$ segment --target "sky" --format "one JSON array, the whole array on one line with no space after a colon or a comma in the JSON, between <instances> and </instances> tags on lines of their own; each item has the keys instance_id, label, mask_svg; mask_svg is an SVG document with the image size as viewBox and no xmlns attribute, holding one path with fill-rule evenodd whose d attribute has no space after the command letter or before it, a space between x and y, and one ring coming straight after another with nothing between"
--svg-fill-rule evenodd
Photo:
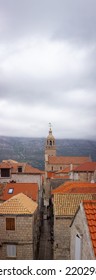
<instances>
[{"instance_id":1,"label":"sky","mask_svg":"<svg viewBox=\"0 0 96 280\"><path fill-rule=\"evenodd\" d=\"M0 135L5 136L36 137L46 137L49 129L49 123L51 123L53 133L56 138L70 138L91 139L96 140L96 0L8 0L0 0Z\"/></svg>"}]
</instances>

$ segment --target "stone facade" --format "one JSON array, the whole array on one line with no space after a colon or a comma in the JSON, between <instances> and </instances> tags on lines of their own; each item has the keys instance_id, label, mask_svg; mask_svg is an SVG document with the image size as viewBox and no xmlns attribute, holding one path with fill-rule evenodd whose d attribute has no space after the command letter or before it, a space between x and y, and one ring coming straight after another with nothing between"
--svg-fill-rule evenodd
<instances>
[{"instance_id":1,"label":"stone facade","mask_svg":"<svg viewBox=\"0 0 96 280\"><path fill-rule=\"evenodd\" d=\"M48 167L48 157L51 156L56 156L56 146L55 139L52 133L51 126L49 130L49 135L47 137L45 147L45 184L46 182Z\"/></svg>"},{"instance_id":2,"label":"stone facade","mask_svg":"<svg viewBox=\"0 0 96 280\"><path fill-rule=\"evenodd\" d=\"M70 176L70 180L71 179L75 181L76 180L84 182L85 180L85 182L88 181L89 182L94 181L95 183L96 179L96 170L95 172L91 172L87 171L89 172L85 171L87 172L71 172Z\"/></svg>"},{"instance_id":3,"label":"stone facade","mask_svg":"<svg viewBox=\"0 0 96 280\"><path fill-rule=\"evenodd\" d=\"M38 232L39 234L38 227L38 220L37 209L33 215L26 215L10 216L6 215L0 216L0 225L1 223L2 227L0 227L0 258L1 260L5 259L9 259L11 258L7 256L7 245L15 245L16 247L16 256L12 259L22 260L27 259L31 260L36 258L36 254L38 237ZM12 218L10 217L15 218L15 230L6 230L6 218L9 218L7 217Z\"/></svg>"},{"instance_id":4,"label":"stone facade","mask_svg":"<svg viewBox=\"0 0 96 280\"><path fill-rule=\"evenodd\" d=\"M1 177L0 175L0 183L1 183L5 182L4 183L12 181L16 181L18 183L38 183L39 188L39 190L42 184L42 176L38 174L30 174L16 173L18 174L14 173L15 174L10 173L10 177L6 178L7 177Z\"/></svg>"},{"instance_id":5,"label":"stone facade","mask_svg":"<svg viewBox=\"0 0 96 280\"><path fill-rule=\"evenodd\" d=\"M72 257L73 259L73 254L71 257L70 254L70 229L71 231L70 227L74 216L75 215L80 204L83 200L89 200L87 201L94 200L95 200L95 190L93 194L94 186L92 190L91 188L91 193L78 193L78 187L77 189L77 193L72 193L70 188L70 193L64 193L66 194L60 193L54 193L53 196L52 200L53 204L54 224L53 225L54 239L53 252L53 259L58 260L70 259ZM84 192L84 186L83 188L83 192ZM76 192L76 188L75 187L75 192ZM85 186L85 190L86 192L86 188Z\"/></svg>"},{"instance_id":6,"label":"stone facade","mask_svg":"<svg viewBox=\"0 0 96 280\"><path fill-rule=\"evenodd\" d=\"M47 162L46 160L46 168L47 172L51 171L55 171L54 172L62 170L66 168L67 167L69 167L69 165L65 164L67 163L63 164L59 163L61 164L49 164L48 160Z\"/></svg>"},{"instance_id":7,"label":"stone facade","mask_svg":"<svg viewBox=\"0 0 96 280\"><path fill-rule=\"evenodd\" d=\"M6 183L4 184L14 181L17 183L37 183L38 185L38 200L40 208L41 206L41 202L43 193L42 184L42 175L38 174L32 174L16 173L10 173L10 177L6 178L7 177L3 178L0 175L0 181L1 185L2 183Z\"/></svg>"},{"instance_id":8,"label":"stone facade","mask_svg":"<svg viewBox=\"0 0 96 280\"><path fill-rule=\"evenodd\" d=\"M88 228L85 214L83 208L82 210L81 206L75 217L72 224L70 229L71 229L70 247L70 255L72 260L76 259L76 253L75 255L76 245L76 236L77 234L80 235L81 239L81 255L80 259L85 260L91 260L95 259L92 243L90 237L89 231Z\"/></svg>"},{"instance_id":9,"label":"stone facade","mask_svg":"<svg viewBox=\"0 0 96 280\"><path fill-rule=\"evenodd\" d=\"M69 217L58 217L54 218L54 240L53 255L53 259L56 260L63 260L70 259L70 229L71 219L73 218Z\"/></svg>"}]
</instances>

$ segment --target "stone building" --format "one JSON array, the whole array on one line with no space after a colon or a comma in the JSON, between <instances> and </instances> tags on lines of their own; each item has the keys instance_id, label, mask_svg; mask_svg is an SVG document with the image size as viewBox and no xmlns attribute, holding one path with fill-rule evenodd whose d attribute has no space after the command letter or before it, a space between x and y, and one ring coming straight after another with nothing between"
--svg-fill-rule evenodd
<instances>
[{"instance_id":1,"label":"stone building","mask_svg":"<svg viewBox=\"0 0 96 280\"><path fill-rule=\"evenodd\" d=\"M20 183L36 183L38 184L39 192L39 205L40 205L42 198L42 193L43 189L42 186L43 182L43 178L44 172L38 169L33 167L26 163L21 163L16 161L10 160L5 160L0 163L0 183L9 183L13 182Z\"/></svg>"},{"instance_id":2,"label":"stone building","mask_svg":"<svg viewBox=\"0 0 96 280\"><path fill-rule=\"evenodd\" d=\"M5 160L0 163L0 183L5 182L9 182L14 181L20 183L18 182L33 183L38 183L39 189L42 184L42 177L44 173L44 172L38 169L33 167L25 162L26 163L21 162L21 163L16 161L10 160Z\"/></svg>"},{"instance_id":3,"label":"stone building","mask_svg":"<svg viewBox=\"0 0 96 280\"><path fill-rule=\"evenodd\" d=\"M49 133L46 139L45 150L45 165L46 179L47 177L47 172L60 171L64 170L66 168L70 168L67 170L72 170L74 166L75 167L76 167L81 164L85 162L87 162L91 161L91 159L90 157L76 156L56 156L56 142L54 136L53 136L51 127L50 126Z\"/></svg>"},{"instance_id":4,"label":"stone building","mask_svg":"<svg viewBox=\"0 0 96 280\"><path fill-rule=\"evenodd\" d=\"M12 197L8 200L0 205L0 259L3 260L10 259L23 260L27 259L31 260L36 258L37 243L38 235L38 204L31 199L25 195L21 193L17 195Z\"/></svg>"},{"instance_id":5,"label":"stone building","mask_svg":"<svg viewBox=\"0 0 96 280\"><path fill-rule=\"evenodd\" d=\"M84 201L81 203L80 204L71 224L71 234L70 247L70 251L71 259L82 260L92 260L96 259L96 200L94 201L86 200L88 201Z\"/></svg>"},{"instance_id":6,"label":"stone building","mask_svg":"<svg viewBox=\"0 0 96 280\"><path fill-rule=\"evenodd\" d=\"M51 127L50 126L49 133L46 139L45 150L45 188L46 196L49 197L50 195L50 179L52 179L54 175L53 175L55 172L55 179L57 175L60 177L62 176L66 178L63 179L66 180L68 179L68 172L67 172L69 169L69 172L74 168L78 166L83 163L92 161L90 157L76 156L57 156L56 153L56 143L55 138L53 135ZM65 171L66 169L65 174L67 173L67 179L64 175L64 169ZM60 172L59 174L56 172Z\"/></svg>"},{"instance_id":7,"label":"stone building","mask_svg":"<svg viewBox=\"0 0 96 280\"><path fill-rule=\"evenodd\" d=\"M70 173L70 179L75 180L81 181L96 182L96 162L85 162L87 163L83 163L83 164L78 166L78 167L73 168L73 169Z\"/></svg>"},{"instance_id":8,"label":"stone building","mask_svg":"<svg viewBox=\"0 0 96 280\"><path fill-rule=\"evenodd\" d=\"M53 255L53 259L57 260L70 259L70 226L73 218L76 212L81 201L86 200L95 200L96 198L96 184L87 183L79 182L70 182L62 185L56 189L52 191L53 198L52 199L53 203L54 223L53 227L54 237Z\"/></svg>"}]
</instances>

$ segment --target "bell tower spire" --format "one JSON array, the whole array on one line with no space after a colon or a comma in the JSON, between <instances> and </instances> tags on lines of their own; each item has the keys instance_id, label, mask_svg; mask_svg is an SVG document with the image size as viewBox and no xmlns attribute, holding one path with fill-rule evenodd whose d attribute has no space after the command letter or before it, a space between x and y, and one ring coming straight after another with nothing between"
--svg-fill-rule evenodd
<instances>
[{"instance_id":1,"label":"bell tower spire","mask_svg":"<svg viewBox=\"0 0 96 280\"><path fill-rule=\"evenodd\" d=\"M49 131L52 131L52 125L53 124L49 123Z\"/></svg>"},{"instance_id":2,"label":"bell tower spire","mask_svg":"<svg viewBox=\"0 0 96 280\"><path fill-rule=\"evenodd\" d=\"M53 124L49 123L49 133L46 140L45 149L45 158L47 158L49 156L56 156L56 148L55 139L52 133L52 125Z\"/></svg>"},{"instance_id":3,"label":"bell tower spire","mask_svg":"<svg viewBox=\"0 0 96 280\"><path fill-rule=\"evenodd\" d=\"M52 125L53 124L49 123L49 133L46 139L45 148L45 183L47 179L47 172L50 171L50 168L48 164L49 160L49 157L56 156L56 148L55 139L52 133Z\"/></svg>"}]
</instances>

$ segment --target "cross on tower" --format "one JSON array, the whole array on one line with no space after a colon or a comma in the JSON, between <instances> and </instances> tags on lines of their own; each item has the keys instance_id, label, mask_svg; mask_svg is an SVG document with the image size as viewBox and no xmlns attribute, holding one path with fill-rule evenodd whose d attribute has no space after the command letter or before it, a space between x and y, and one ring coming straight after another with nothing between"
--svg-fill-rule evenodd
<instances>
[{"instance_id":1,"label":"cross on tower","mask_svg":"<svg viewBox=\"0 0 96 280\"><path fill-rule=\"evenodd\" d=\"M52 124L50 122L49 125L50 131L52 127Z\"/></svg>"}]
</instances>

